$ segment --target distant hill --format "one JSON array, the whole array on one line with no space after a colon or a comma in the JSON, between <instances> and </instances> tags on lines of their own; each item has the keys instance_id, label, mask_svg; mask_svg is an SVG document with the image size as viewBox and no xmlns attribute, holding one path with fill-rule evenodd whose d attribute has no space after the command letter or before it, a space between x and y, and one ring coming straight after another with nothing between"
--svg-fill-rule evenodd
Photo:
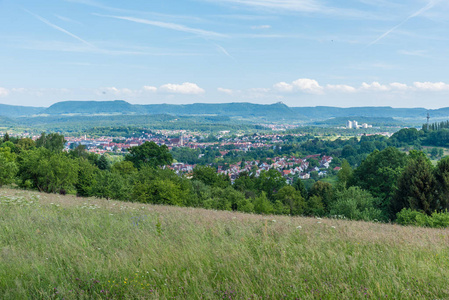
<instances>
[{"instance_id":1,"label":"distant hill","mask_svg":"<svg viewBox=\"0 0 449 300\"><path fill-rule=\"evenodd\" d=\"M117 100L113 101L66 101L55 103L41 113L50 115L73 114L83 114L87 115L104 114L132 114L138 112L139 107L122 100Z\"/></svg>"},{"instance_id":2,"label":"distant hill","mask_svg":"<svg viewBox=\"0 0 449 300\"><path fill-rule=\"evenodd\" d=\"M138 114L143 115L168 114L180 116L196 115L194 116L203 115L237 117L245 119L251 119L258 118L272 120L286 120L305 119L301 114L293 110L283 103L277 103L269 105L263 105L247 103L233 103L213 104L199 103L183 105L162 104L142 105L134 105L122 100L116 100L114 101L69 101L59 102L42 111L42 114L55 115L87 115L110 114Z\"/></svg>"},{"instance_id":3,"label":"distant hill","mask_svg":"<svg viewBox=\"0 0 449 300\"><path fill-rule=\"evenodd\" d=\"M281 102L267 105L248 103L200 103L179 105L167 104L133 105L123 100L113 101L65 101L56 103L47 108L4 105L0 104L0 116L5 116L12 119L19 117L27 117L35 115L47 116L84 116L107 115L160 115L185 116L205 116L226 117L251 121L256 123L263 122L313 123L333 119L330 123L340 121L338 118L351 119L355 117L378 118L391 118L398 119L408 124L424 122L428 112L433 120L449 119L449 107L445 108L430 110L423 108L363 107L356 107L344 108L327 106L307 107L290 107ZM391 124L393 120L384 120Z\"/></svg>"},{"instance_id":4,"label":"distant hill","mask_svg":"<svg viewBox=\"0 0 449 300\"><path fill-rule=\"evenodd\" d=\"M213 104L199 103L183 105L157 104L149 105L142 105L142 107L148 114L161 114L166 113L176 115L214 115L221 116L240 117L245 119L254 118L261 118L273 120L281 120L285 119L292 120L302 120L306 118L286 105L280 102L269 105L264 105L248 103L221 103Z\"/></svg>"},{"instance_id":5,"label":"distant hill","mask_svg":"<svg viewBox=\"0 0 449 300\"><path fill-rule=\"evenodd\" d=\"M447 108L442 108L428 111L431 117L434 118L446 118L446 116L449 120L449 107L445 107Z\"/></svg>"},{"instance_id":6,"label":"distant hill","mask_svg":"<svg viewBox=\"0 0 449 300\"><path fill-rule=\"evenodd\" d=\"M46 108L40 107L16 106L3 104L0 104L0 116L4 116L12 118L16 117L34 115L34 114L38 114Z\"/></svg>"},{"instance_id":7,"label":"distant hill","mask_svg":"<svg viewBox=\"0 0 449 300\"><path fill-rule=\"evenodd\" d=\"M114 127L128 127L156 129L177 130L192 130L206 132L214 131L231 130L263 129L263 127L247 121L237 120L224 116L175 116L166 114L156 115L140 115L135 114L131 115L52 115L16 118L14 125L26 128L30 128L39 132L45 131L60 132L78 132L93 129L93 132L107 132Z\"/></svg>"},{"instance_id":8,"label":"distant hill","mask_svg":"<svg viewBox=\"0 0 449 300\"><path fill-rule=\"evenodd\" d=\"M11 126L16 124L17 123L13 120L9 118L2 116L0 116L0 126Z\"/></svg>"},{"instance_id":9,"label":"distant hill","mask_svg":"<svg viewBox=\"0 0 449 300\"><path fill-rule=\"evenodd\" d=\"M356 107L344 108L324 106L318 106L316 107L292 107L292 110L302 114L311 119L320 120L325 120L330 118L347 117L359 116L368 117L410 118L414 118L418 117L425 118L428 111L431 111L424 108L403 108L381 107Z\"/></svg>"}]
</instances>

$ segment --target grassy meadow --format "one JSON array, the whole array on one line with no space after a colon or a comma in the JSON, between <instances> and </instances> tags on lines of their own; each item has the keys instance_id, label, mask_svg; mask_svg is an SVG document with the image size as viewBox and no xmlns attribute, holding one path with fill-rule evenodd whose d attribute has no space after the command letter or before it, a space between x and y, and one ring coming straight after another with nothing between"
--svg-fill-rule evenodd
<instances>
[{"instance_id":1,"label":"grassy meadow","mask_svg":"<svg viewBox=\"0 0 449 300\"><path fill-rule=\"evenodd\" d=\"M0 299L254 299L449 299L449 230L442 230L339 220L278 216L266 216L188 208L161 206L54 195L0 188Z\"/></svg>"}]
</instances>

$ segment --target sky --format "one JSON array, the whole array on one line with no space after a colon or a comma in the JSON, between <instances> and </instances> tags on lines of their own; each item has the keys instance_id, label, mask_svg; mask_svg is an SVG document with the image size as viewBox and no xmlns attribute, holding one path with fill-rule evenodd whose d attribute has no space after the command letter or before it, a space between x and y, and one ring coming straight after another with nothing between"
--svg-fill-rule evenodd
<instances>
[{"instance_id":1,"label":"sky","mask_svg":"<svg viewBox=\"0 0 449 300\"><path fill-rule=\"evenodd\" d=\"M0 0L0 103L5 104L33 106L48 106L59 101L78 100L124 100L134 104L168 103L172 104L245 102L269 104L281 101L290 106L337 106L342 107L377 106L441 108L449 106L449 2L444 0L150 0L119 1L115 0Z\"/></svg>"}]
</instances>

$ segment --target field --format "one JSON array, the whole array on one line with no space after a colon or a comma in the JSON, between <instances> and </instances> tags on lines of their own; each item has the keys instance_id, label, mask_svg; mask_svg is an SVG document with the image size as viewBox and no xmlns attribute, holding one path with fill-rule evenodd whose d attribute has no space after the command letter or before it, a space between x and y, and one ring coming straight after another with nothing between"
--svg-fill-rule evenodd
<instances>
[{"instance_id":1,"label":"field","mask_svg":"<svg viewBox=\"0 0 449 300\"><path fill-rule=\"evenodd\" d=\"M449 231L339 220L278 216L264 216L198 209L147 205L95 199L88 199L6 189L0 189L0 299L7 299L221 299L449 299L449 287L446 282L449 277Z\"/></svg>"}]
</instances>

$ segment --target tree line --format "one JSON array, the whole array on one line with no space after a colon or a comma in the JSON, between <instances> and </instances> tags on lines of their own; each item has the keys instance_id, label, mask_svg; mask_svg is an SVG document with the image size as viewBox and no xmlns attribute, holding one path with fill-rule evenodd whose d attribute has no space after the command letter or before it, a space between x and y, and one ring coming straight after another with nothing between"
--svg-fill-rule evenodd
<instances>
[{"instance_id":1,"label":"tree line","mask_svg":"<svg viewBox=\"0 0 449 300\"><path fill-rule=\"evenodd\" d=\"M239 211L251 213L320 216L370 221L397 221L406 224L425 219L426 226L441 224L433 220L446 212L449 206L449 157L443 158L435 167L422 151L413 150L406 154L393 147L372 151L355 170L344 158L335 185L318 180L308 189L300 178L289 186L285 178L276 170L263 171L257 178L254 173L242 172L232 185L228 176L217 174L216 170L208 166L198 166L187 176L180 176L165 166L172 164L173 158L167 147L150 142L131 148L123 160L113 163L106 157L90 153L81 146L67 152L63 152L65 140L63 136L55 133L44 134L35 141L28 138L10 138L6 134L0 146L0 185L15 184L21 188L38 190L46 193L75 194L81 197L94 197L146 203L207 208L212 209Z\"/></svg>"}]
</instances>

